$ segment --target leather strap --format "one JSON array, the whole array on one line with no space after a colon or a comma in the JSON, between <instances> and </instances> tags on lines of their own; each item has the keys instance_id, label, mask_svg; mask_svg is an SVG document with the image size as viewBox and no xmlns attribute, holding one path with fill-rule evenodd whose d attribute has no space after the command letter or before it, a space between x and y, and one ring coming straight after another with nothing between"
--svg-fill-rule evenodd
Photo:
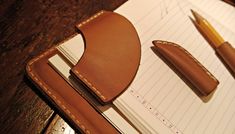
<instances>
[{"instance_id":1,"label":"leather strap","mask_svg":"<svg viewBox=\"0 0 235 134\"><path fill-rule=\"evenodd\" d=\"M38 88L39 90L49 101L58 111L62 117L64 117L68 120L70 125L72 125L75 129L87 134L92 133L120 133L116 129L93 108L87 101L62 78L48 63L48 59L59 52L55 48L51 48L42 54L36 57L29 62L26 69L29 77Z\"/></svg>"}]
</instances>

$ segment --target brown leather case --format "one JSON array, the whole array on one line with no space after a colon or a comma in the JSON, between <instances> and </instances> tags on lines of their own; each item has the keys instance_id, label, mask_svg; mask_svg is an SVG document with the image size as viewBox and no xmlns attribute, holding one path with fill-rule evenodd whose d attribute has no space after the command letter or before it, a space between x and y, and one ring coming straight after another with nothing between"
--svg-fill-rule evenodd
<instances>
[{"instance_id":1,"label":"brown leather case","mask_svg":"<svg viewBox=\"0 0 235 134\"><path fill-rule=\"evenodd\" d=\"M174 43L163 41L154 41L153 44L154 44L157 51L180 72L191 84L192 85L203 95L208 95L213 91L214 91L219 83L219 81L198 61L193 57L190 53L180 46Z\"/></svg>"},{"instance_id":2,"label":"brown leather case","mask_svg":"<svg viewBox=\"0 0 235 134\"><path fill-rule=\"evenodd\" d=\"M230 70L233 76L235 76L235 50L228 42L224 42L224 43L214 50L216 50L216 53L223 61L228 67Z\"/></svg>"},{"instance_id":3,"label":"brown leather case","mask_svg":"<svg viewBox=\"0 0 235 134\"><path fill-rule=\"evenodd\" d=\"M140 42L137 33L131 23L127 19L120 15L112 12L102 11L82 23L78 25L78 27L83 35L86 45L84 54L76 66L71 71L81 84L85 85L87 90L102 102L103 104L109 102L115 98L127 88L133 79L137 71L140 60ZM41 93L51 102L63 117L65 117L74 128L84 133L118 133L118 131L99 113L97 111L85 98L68 84L48 63L49 58L59 53L55 47L53 47L30 61L27 65L26 69L29 77L38 88Z\"/></svg>"}]
</instances>

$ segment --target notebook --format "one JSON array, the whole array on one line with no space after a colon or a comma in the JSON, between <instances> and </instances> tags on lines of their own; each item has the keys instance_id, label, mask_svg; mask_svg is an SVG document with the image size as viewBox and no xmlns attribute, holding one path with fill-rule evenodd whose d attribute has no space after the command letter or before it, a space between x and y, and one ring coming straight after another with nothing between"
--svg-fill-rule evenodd
<instances>
[{"instance_id":1,"label":"notebook","mask_svg":"<svg viewBox=\"0 0 235 134\"><path fill-rule=\"evenodd\" d=\"M149 0L144 2L140 1L129 1L115 11L127 17L134 25L139 35L141 42L141 62L135 79L125 92L113 101L113 105L109 108L115 107L119 109L122 113L134 126L122 127L120 121L127 123L121 116L117 121L117 116L107 115L103 112L107 119L122 132L127 133L128 129L137 132L135 128L142 133L173 133L177 134L182 133L235 133L235 128L233 124L235 123L235 90L235 83L234 79L221 62L216 56L213 50L206 41L196 29L188 17L191 16L190 8L203 15L217 30L221 35L235 47L234 29L232 21L234 14L232 8L220 1L216 1L218 4L211 4L210 8L206 7L211 3L207 2L202 3L189 0L188 1L172 0ZM150 48L152 46L152 41L157 39L174 42L181 45L187 50L205 66L220 82L214 94L205 102L194 93ZM58 49L63 53L71 54L70 50L76 50L69 45ZM58 60L50 58L50 64L56 68L60 66L56 64ZM221 9L231 20L226 19L225 16L221 19L216 15L221 13ZM75 51L73 56L67 56L67 59L71 58L79 61L79 57ZM216 11L220 3L225 6ZM112 111L111 114L116 114L116 111ZM79 38L79 34L73 38ZM80 57L84 51L80 51ZM67 49L71 49L64 52L62 52ZM226 21L222 22L224 18Z\"/></svg>"}]
</instances>

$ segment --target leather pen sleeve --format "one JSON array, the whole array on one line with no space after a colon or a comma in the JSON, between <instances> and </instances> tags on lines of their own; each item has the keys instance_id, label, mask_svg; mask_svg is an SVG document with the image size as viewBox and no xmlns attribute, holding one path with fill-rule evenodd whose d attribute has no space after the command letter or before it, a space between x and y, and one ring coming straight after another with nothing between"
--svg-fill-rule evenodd
<instances>
[{"instance_id":1,"label":"leather pen sleeve","mask_svg":"<svg viewBox=\"0 0 235 134\"><path fill-rule=\"evenodd\" d=\"M224 62L230 69L233 75L235 76L235 50L232 46L232 45L227 42L225 42L217 48L216 49L216 53Z\"/></svg>"},{"instance_id":2,"label":"leather pen sleeve","mask_svg":"<svg viewBox=\"0 0 235 134\"><path fill-rule=\"evenodd\" d=\"M190 53L180 46L174 43L163 41L152 41L155 46L157 52L166 60L172 65L173 65L176 70L183 75L183 77L187 79L187 81L191 83L201 94L205 96L210 94L211 92L215 90L219 82L214 76L193 57Z\"/></svg>"}]
</instances>

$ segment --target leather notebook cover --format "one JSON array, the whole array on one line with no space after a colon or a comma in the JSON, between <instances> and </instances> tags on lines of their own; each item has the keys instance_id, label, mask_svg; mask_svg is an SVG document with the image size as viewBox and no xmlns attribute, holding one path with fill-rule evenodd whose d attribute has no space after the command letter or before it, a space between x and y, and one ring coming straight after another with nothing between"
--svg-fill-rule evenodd
<instances>
[{"instance_id":1,"label":"leather notebook cover","mask_svg":"<svg viewBox=\"0 0 235 134\"><path fill-rule=\"evenodd\" d=\"M109 103L124 91L132 81L137 71L140 60L140 42L136 31L131 23L121 15L111 12L102 11L77 26L83 36L85 44L85 51L82 57L77 64L77 65L72 68L71 73L77 80L78 83L85 86L88 91L103 104ZM26 69L29 77L38 88L41 93L50 101L64 118L66 118L73 127L83 133L119 133L101 114L97 112L87 100L64 80L48 63L48 59L59 52L55 46L30 61L27 65Z\"/></svg>"}]
</instances>

